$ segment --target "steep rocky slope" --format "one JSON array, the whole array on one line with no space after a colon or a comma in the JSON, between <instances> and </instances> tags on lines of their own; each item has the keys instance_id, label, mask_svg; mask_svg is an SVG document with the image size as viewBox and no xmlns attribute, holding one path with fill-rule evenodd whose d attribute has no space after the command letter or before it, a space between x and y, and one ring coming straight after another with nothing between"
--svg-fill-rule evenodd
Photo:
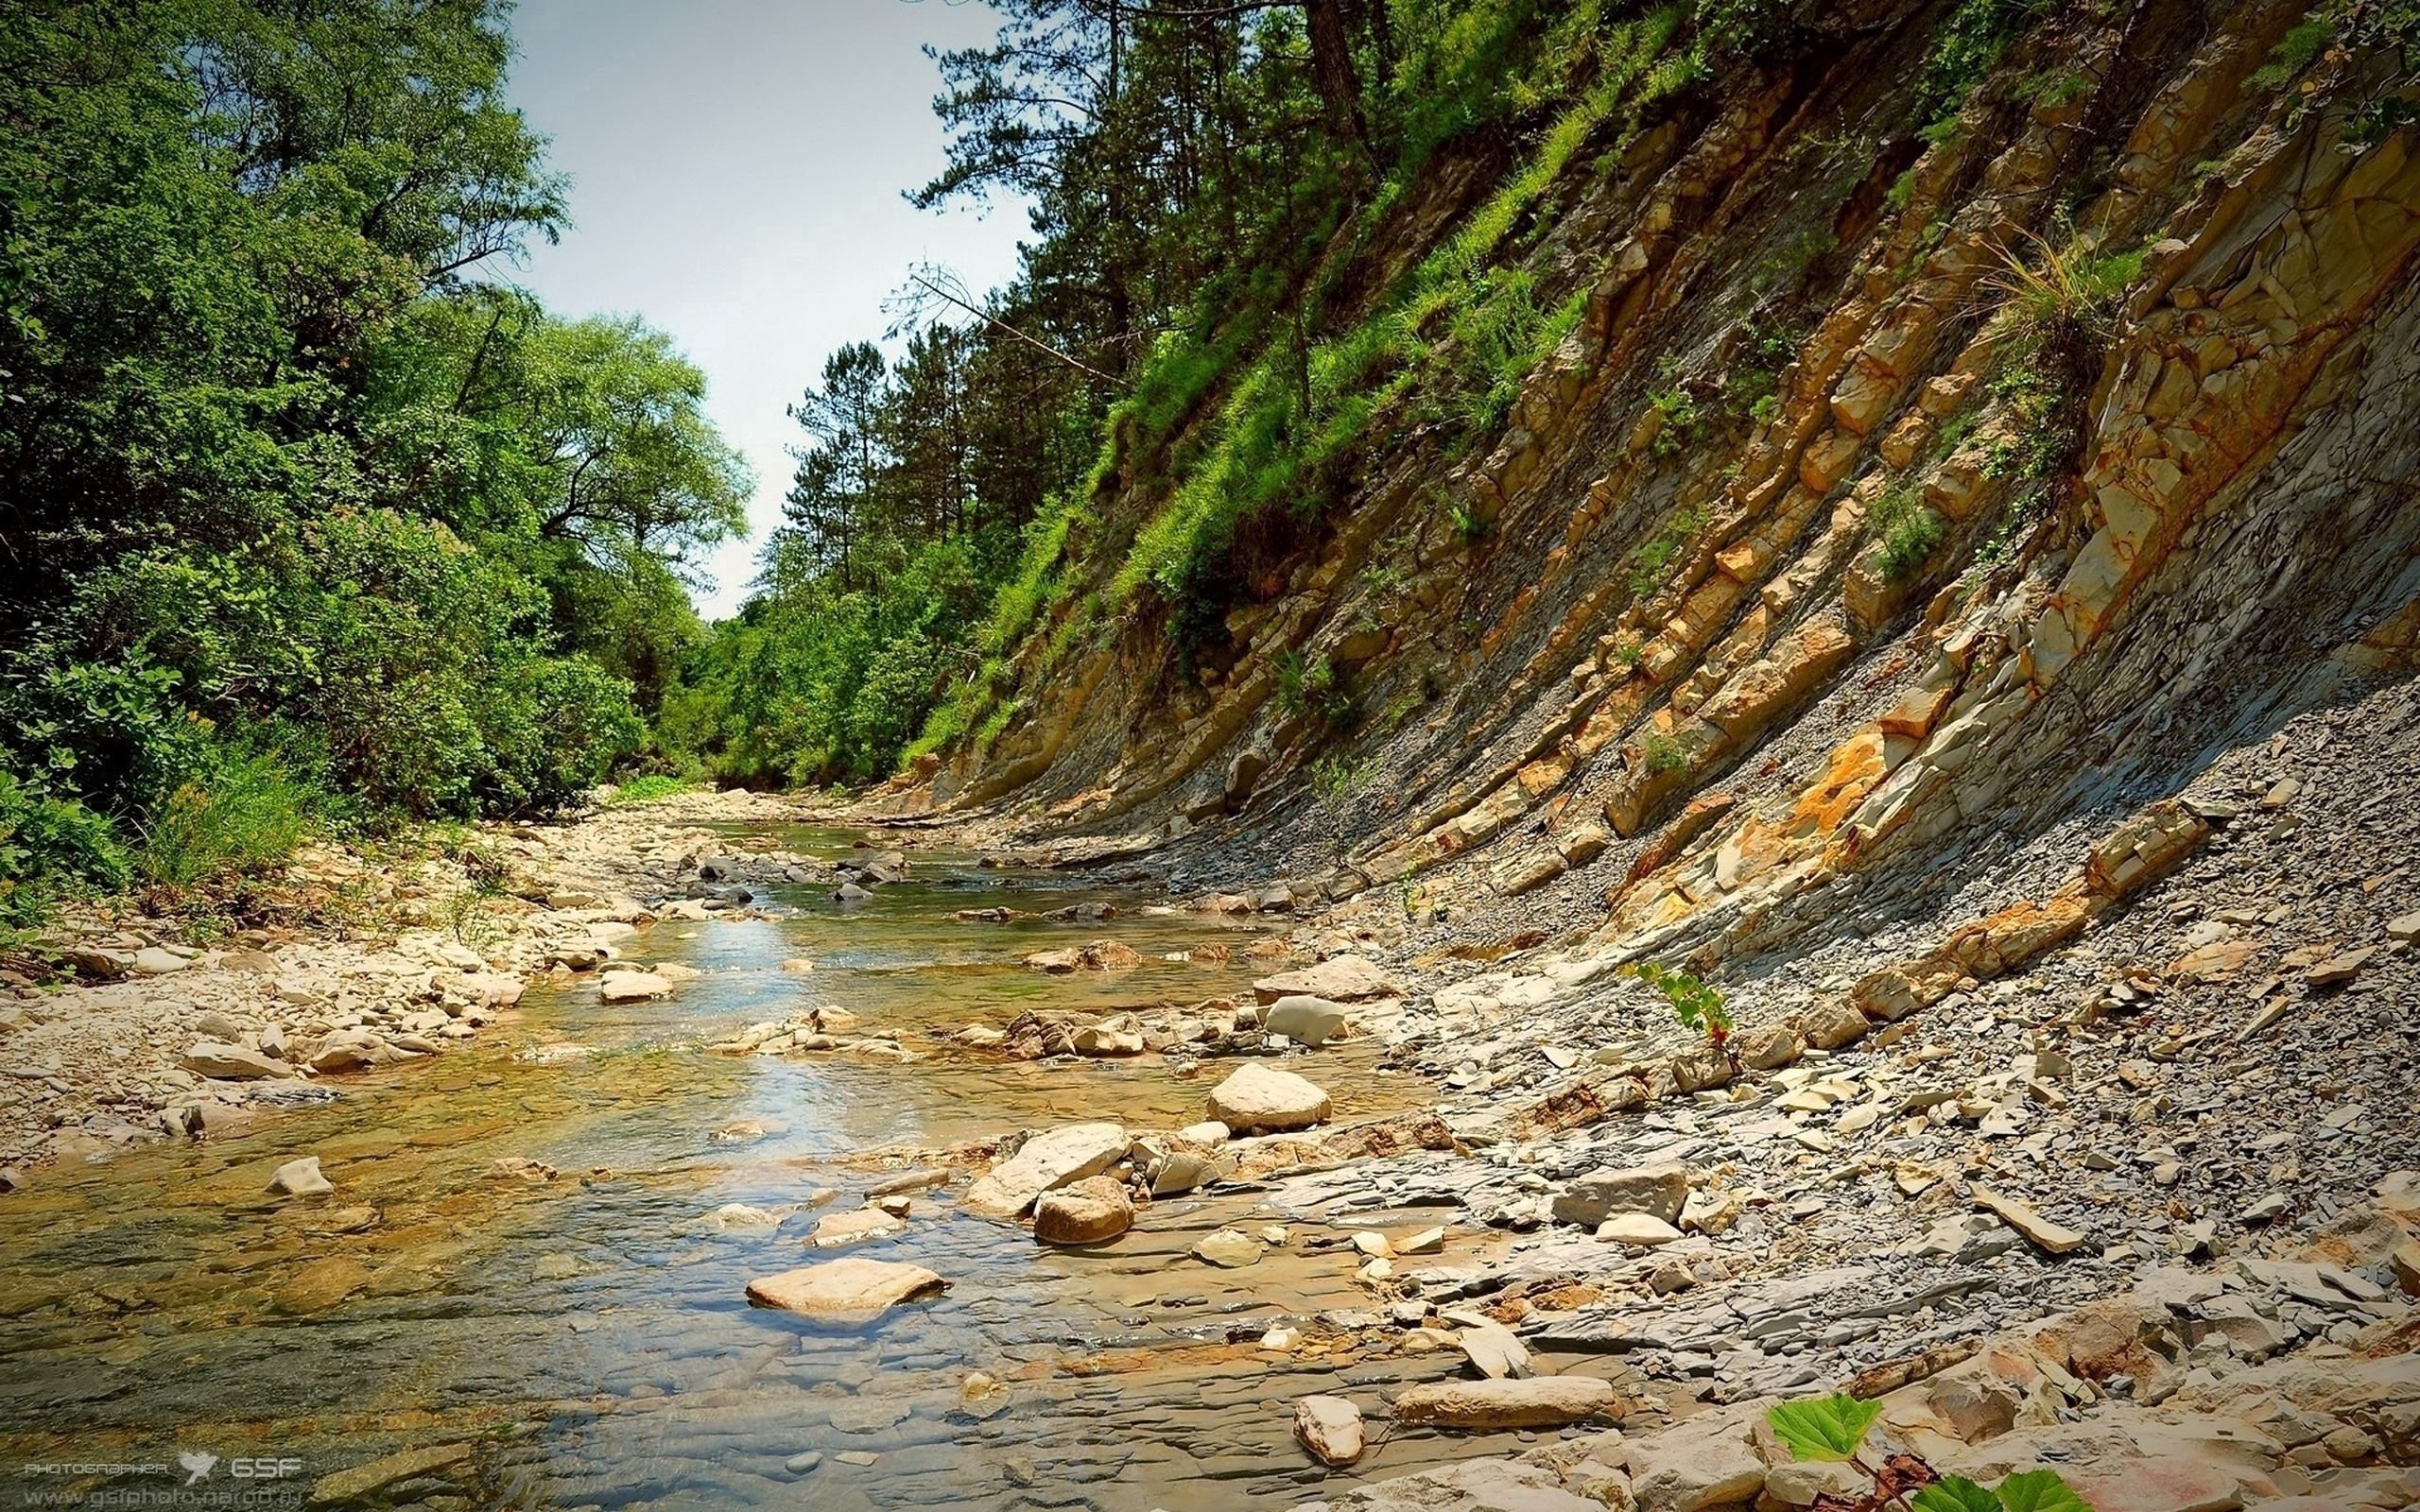
<instances>
[{"instance_id":1,"label":"steep rocky slope","mask_svg":"<svg viewBox=\"0 0 2420 1512\"><path fill-rule=\"evenodd\" d=\"M2374 107L2404 65L2394 46L2325 45L2293 4L2066 7L2028 23L1952 112L1930 122L1919 88L1950 9L1877 2L1824 11L1787 56L1610 114L1542 194L1521 262L1548 304L1585 292L1578 324L1524 385L1507 425L1474 447L1407 397L1320 526L1255 557L1222 631L1178 651L1150 613L1093 624L1126 550L1218 419L1206 404L1167 455L1117 457L1060 569L1060 593L1012 661L1007 713L897 784L879 803L1156 850L1184 879L1275 872L1451 939L1589 928L1617 957L1651 954L1714 972L1928 916L1945 932L2041 847L2093 860L2077 880L1965 930L1869 993L1926 1002L2066 939L2203 839L2208 822L2165 800L2229 748L2411 669L2420 630L2420 508L2413 506L2420 180L2412 129ZM1441 159L1345 282L1374 289L1470 215L1507 167L1480 153Z\"/></svg>"}]
</instances>

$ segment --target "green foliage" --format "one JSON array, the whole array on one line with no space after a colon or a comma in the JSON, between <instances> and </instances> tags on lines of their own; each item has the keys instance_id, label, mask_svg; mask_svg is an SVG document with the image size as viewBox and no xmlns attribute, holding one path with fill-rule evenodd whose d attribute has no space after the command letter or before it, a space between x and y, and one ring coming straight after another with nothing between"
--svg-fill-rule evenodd
<instances>
[{"instance_id":1,"label":"green foliage","mask_svg":"<svg viewBox=\"0 0 2420 1512\"><path fill-rule=\"evenodd\" d=\"M1703 1034L1716 1048L1723 1046L1735 1025L1719 990L1688 972L1668 970L1652 962L1641 962L1626 970L1628 973L1663 995L1685 1029ZM1814 1456L1798 1450L1798 1443L1775 1418L1774 1428L1802 1458L1814 1457L1842 1458L1846 1455ZM1860 1404L1873 1406L1875 1413L1880 1412L1877 1404Z\"/></svg>"},{"instance_id":2,"label":"green foliage","mask_svg":"<svg viewBox=\"0 0 2420 1512\"><path fill-rule=\"evenodd\" d=\"M1311 716L1329 729L1341 729L1353 723L1357 713L1356 702L1331 662L1324 656L1306 662L1298 651L1289 648L1280 653L1276 662L1279 704L1290 717Z\"/></svg>"},{"instance_id":3,"label":"green foliage","mask_svg":"<svg viewBox=\"0 0 2420 1512\"><path fill-rule=\"evenodd\" d=\"M1967 97L1997 63L2008 45L2048 9L2047 0L1961 0L1937 35L1917 82L1917 103L1923 119L1933 124L1956 113Z\"/></svg>"},{"instance_id":4,"label":"green foliage","mask_svg":"<svg viewBox=\"0 0 2420 1512\"><path fill-rule=\"evenodd\" d=\"M1994 1490L2005 1512L2092 1512L2088 1506L2056 1472L2048 1469L2036 1469L2009 1475Z\"/></svg>"},{"instance_id":5,"label":"green foliage","mask_svg":"<svg viewBox=\"0 0 2420 1512\"><path fill-rule=\"evenodd\" d=\"M2014 1473L2003 1479L1996 1487L1989 1488L1962 1476L1947 1475L1916 1492L1910 1500L1911 1512L2091 1512L2090 1508L2054 1470L2039 1469Z\"/></svg>"},{"instance_id":6,"label":"green foliage","mask_svg":"<svg viewBox=\"0 0 2420 1512\"><path fill-rule=\"evenodd\" d=\"M1376 774L1377 763L1373 756L1355 757L1345 752L1334 752L1313 763L1311 773L1313 789L1322 800L1332 805L1349 803L1366 790Z\"/></svg>"},{"instance_id":7,"label":"green foliage","mask_svg":"<svg viewBox=\"0 0 2420 1512\"><path fill-rule=\"evenodd\" d=\"M1703 514L1695 506L1684 506L1668 516L1658 533L1633 552L1626 573L1625 585L1634 598L1644 597L1659 587L1665 573L1703 524Z\"/></svg>"},{"instance_id":8,"label":"green foliage","mask_svg":"<svg viewBox=\"0 0 2420 1512\"><path fill-rule=\"evenodd\" d=\"M636 319L560 320L483 272L562 225L564 186L500 88L510 51L501 0L294 8L239 0L164 0L153 6L46 6L0 31L0 214L10 246L0 291L0 512L14 570L0 586L0 764L20 785L11 902L143 880L182 892L273 868L312 824L528 811L564 802L643 741L635 702L649 707L699 630L680 579L693 555L741 526L746 471L703 417L702 375Z\"/></svg>"},{"instance_id":9,"label":"green foliage","mask_svg":"<svg viewBox=\"0 0 2420 1512\"><path fill-rule=\"evenodd\" d=\"M2090 80L2083 75L2071 70L2048 69L2029 75L2018 82L2011 94L2018 100L2059 108L2072 103L2090 89Z\"/></svg>"},{"instance_id":10,"label":"green foliage","mask_svg":"<svg viewBox=\"0 0 2420 1512\"><path fill-rule=\"evenodd\" d=\"M60 898L76 890L116 891L132 878L129 858L108 819L72 799L57 798L6 771L0 769L0 924L28 924L42 919Z\"/></svg>"},{"instance_id":11,"label":"green foliage","mask_svg":"<svg viewBox=\"0 0 2420 1512\"><path fill-rule=\"evenodd\" d=\"M1879 545L1876 567L1886 579L1901 582L1917 573L1946 536L1948 521L1939 513L1924 505L1916 489L1904 485L1886 491L1875 504L1869 523Z\"/></svg>"},{"instance_id":12,"label":"green foliage","mask_svg":"<svg viewBox=\"0 0 2420 1512\"><path fill-rule=\"evenodd\" d=\"M656 773L638 777L617 786L610 800L613 806L631 806L690 791L694 785L687 780L666 774Z\"/></svg>"},{"instance_id":13,"label":"green foliage","mask_svg":"<svg viewBox=\"0 0 2420 1512\"><path fill-rule=\"evenodd\" d=\"M1989 1488L1964 1477L1952 1474L1916 1491L1909 1503L1912 1512L2004 1512L2001 1502Z\"/></svg>"},{"instance_id":14,"label":"green foliage","mask_svg":"<svg viewBox=\"0 0 2420 1512\"><path fill-rule=\"evenodd\" d=\"M2320 57L2334 38L2334 26L2326 16L2313 14L2290 28L2273 49L2268 60L2247 80L2251 88L2273 91L2283 88Z\"/></svg>"},{"instance_id":15,"label":"green foliage","mask_svg":"<svg viewBox=\"0 0 2420 1512\"><path fill-rule=\"evenodd\" d=\"M1854 1457L1872 1425L1881 1415L1883 1403L1837 1393L1828 1397L1780 1403L1768 1409L1766 1421L1797 1460L1842 1462Z\"/></svg>"},{"instance_id":16,"label":"green foliage","mask_svg":"<svg viewBox=\"0 0 2420 1512\"><path fill-rule=\"evenodd\" d=\"M833 578L812 574L769 581L738 617L717 626L666 705L663 722L666 743L695 755L722 780L754 786L877 781L891 774L941 707L941 691L952 677L964 681L978 666L973 643L991 605L992 577L984 572L974 543L960 535L927 542L869 585L843 591ZM952 718L965 720L976 706L972 701L956 705Z\"/></svg>"},{"instance_id":17,"label":"green foliage","mask_svg":"<svg viewBox=\"0 0 2420 1512\"><path fill-rule=\"evenodd\" d=\"M312 797L296 784L274 757L228 754L213 769L179 784L154 810L143 829L134 865L148 884L172 889L188 888L232 876L253 874L285 862L302 839Z\"/></svg>"},{"instance_id":18,"label":"green foliage","mask_svg":"<svg viewBox=\"0 0 2420 1512\"><path fill-rule=\"evenodd\" d=\"M1619 110L1635 116L1693 76L1668 54L1685 17L1680 6L1669 6L1611 28L1596 45L1602 63L1597 81L1562 112L1527 162L1408 276L1368 319L1302 353L1298 386L1293 352L1275 343L1231 386L1205 455L1193 464L1167 506L1139 531L1111 587L1121 607L1146 590L1182 613L1222 580L1219 568L1244 521L1281 510L1307 520L1322 512L1332 483L1327 472L1367 442L1375 423L1418 386L1429 385L1446 396L1445 410L1468 431L1483 435L1501 425L1529 372L1575 328L1585 308L1582 290L1545 307L1532 273L1490 266L1499 249L1578 153ZM1478 26L1482 6L1466 13L1440 48L1478 66L1517 27L1508 9L1495 8L1488 26ZM1461 78L1459 62L1442 72ZM1147 373L1146 387L1166 383Z\"/></svg>"},{"instance_id":19,"label":"green foliage","mask_svg":"<svg viewBox=\"0 0 2420 1512\"><path fill-rule=\"evenodd\" d=\"M1689 766L1689 757L1686 746L1675 736L1650 730L1641 736L1639 742L1642 768L1649 777L1663 776L1685 770Z\"/></svg>"}]
</instances>

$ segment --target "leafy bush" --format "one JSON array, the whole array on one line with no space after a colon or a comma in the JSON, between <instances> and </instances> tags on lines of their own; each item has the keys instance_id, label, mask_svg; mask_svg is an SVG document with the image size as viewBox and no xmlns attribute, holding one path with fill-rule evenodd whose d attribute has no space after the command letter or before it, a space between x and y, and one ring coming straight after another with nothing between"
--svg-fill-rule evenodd
<instances>
[{"instance_id":1,"label":"leafy bush","mask_svg":"<svg viewBox=\"0 0 2420 1512\"><path fill-rule=\"evenodd\" d=\"M0 769L0 922L22 924L39 921L65 892L81 887L106 892L124 887L132 876L130 861L109 820L76 801L52 796Z\"/></svg>"},{"instance_id":2,"label":"leafy bush","mask_svg":"<svg viewBox=\"0 0 2420 1512\"><path fill-rule=\"evenodd\" d=\"M1290 717L1312 716L1330 728L1342 728L1352 723L1357 711L1355 701L1331 662L1325 656L1307 662L1294 649L1282 651L1276 661L1279 704Z\"/></svg>"},{"instance_id":3,"label":"leafy bush","mask_svg":"<svg viewBox=\"0 0 2420 1512\"><path fill-rule=\"evenodd\" d=\"M1887 490L1875 506L1870 524L1880 543L1876 565L1882 576L1893 582L1905 580L1920 570L1946 535L1948 521L1938 512L1925 506L1915 489L1904 486Z\"/></svg>"},{"instance_id":4,"label":"leafy bush","mask_svg":"<svg viewBox=\"0 0 2420 1512\"><path fill-rule=\"evenodd\" d=\"M225 878L256 873L284 863L302 839L312 799L273 756L226 754L210 768L179 784L144 823L134 865L148 884L172 889L190 888Z\"/></svg>"}]
</instances>

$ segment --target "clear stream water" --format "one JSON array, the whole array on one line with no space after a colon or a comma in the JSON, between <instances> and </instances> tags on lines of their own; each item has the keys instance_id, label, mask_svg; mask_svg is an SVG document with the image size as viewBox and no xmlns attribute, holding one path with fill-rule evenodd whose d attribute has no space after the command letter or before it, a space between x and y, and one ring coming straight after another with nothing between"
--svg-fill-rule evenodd
<instances>
[{"instance_id":1,"label":"clear stream water","mask_svg":"<svg viewBox=\"0 0 2420 1512\"><path fill-rule=\"evenodd\" d=\"M1445 1360L1395 1357L1358 1335L1313 1327L1311 1348L1281 1355L1255 1347L1269 1326L1371 1305L1348 1250L1312 1251L1320 1225L1250 1269L1218 1272L1184 1253L1211 1227L1272 1221L1251 1193L1159 1203L1116 1245L1077 1255L1046 1250L1025 1229L958 1213L947 1192L917 1194L907 1232L845 1253L922 1263L951 1280L947 1295L838 1332L745 1303L749 1278L830 1257L803 1248L808 1194L830 1186L844 1210L886 1173L867 1154L1097 1117L1164 1129L1198 1119L1220 1061L1185 1079L1158 1057L1069 1065L1011 1062L939 1046L925 1030L1007 1022L1028 1006L1112 1008L1236 994L1249 983L1252 921L1134 911L1156 902L1055 874L977 869L971 857L911 850L913 877L844 912L811 885L771 891L772 919L655 925L627 944L635 959L683 962L703 972L666 1001L605 1007L589 981L532 988L519 1014L438 1060L340 1082L344 1096L233 1137L53 1171L0 1205L0 1469L21 1482L7 1494L155 1493L181 1486L180 1452L220 1456L199 1488L294 1505L320 1477L406 1449L465 1443L458 1464L385 1493L435 1507L1228 1507L1304 1500L1324 1478L1289 1440L1290 1399L1311 1390L1357 1390L1444 1372ZM743 1025L824 1002L846 1007L921 1053L907 1064L845 1056L728 1057L702 1048ZM1350 1120L1411 1107L1422 1085L1377 1070L1374 1044L1332 1047L1305 1065ZM1047 978L1017 964L1029 951L1106 936L1149 957L1132 972ZM1093 899L1129 910L1108 923L963 923L957 909L1001 904L1035 912ZM317 1200L274 1199L265 1188L279 1162L315 1153L337 1192ZM1382 1445L1362 1470L1379 1476L1486 1446L1415 1440ZM785 1213L777 1232L714 1233L697 1220L734 1201ZM848 832L784 829L767 836L807 855L846 853ZM552 1182L495 1180L491 1163L512 1155L557 1166ZM970 1411L959 1385L972 1370L996 1377L1008 1394ZM1224 968L1160 959L1216 938L1235 948ZM278 1479L230 1480L235 1459L300 1461ZM716 1135L750 1119L778 1130L748 1143Z\"/></svg>"}]
</instances>

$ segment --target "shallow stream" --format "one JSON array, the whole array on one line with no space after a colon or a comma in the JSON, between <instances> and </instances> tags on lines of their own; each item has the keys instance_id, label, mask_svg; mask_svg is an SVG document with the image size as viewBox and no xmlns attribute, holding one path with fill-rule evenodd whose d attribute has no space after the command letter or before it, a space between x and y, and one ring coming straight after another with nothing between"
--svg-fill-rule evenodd
<instances>
[{"instance_id":1,"label":"shallow stream","mask_svg":"<svg viewBox=\"0 0 2420 1512\"><path fill-rule=\"evenodd\" d=\"M959 1213L948 1192L916 1194L906 1232L844 1253L916 1262L947 1277L950 1291L859 1330L826 1332L744 1301L748 1279L833 1256L803 1247L818 1187L846 1209L884 1175L868 1152L995 1137L1014 1128L1112 1117L1138 1130L1193 1122L1223 1062L1187 1079L1155 1054L1121 1061L1020 1063L947 1049L926 1033L1045 1006L1109 1009L1243 993L1253 922L1142 909L1154 902L1058 874L980 869L969 856L911 850L912 878L844 911L814 885L771 889L769 919L659 923L627 943L631 956L698 969L669 1000L607 1007L590 979L533 987L517 1015L438 1060L343 1081L338 1101L285 1114L245 1135L49 1173L0 1211L0 1456L16 1463L29 1493L147 1491L178 1486L180 1452L219 1456L204 1486L299 1495L322 1477L400 1451L458 1445L452 1463L382 1495L424 1505L1219 1508L1302 1500L1324 1479L1288 1437L1290 1400L1309 1390L1347 1391L1445 1372L1444 1359L1398 1357L1325 1328L1291 1354L1257 1348L1271 1325L1375 1305L1314 1224L1255 1267L1215 1271L1185 1253L1209 1228L1273 1221L1251 1193L1155 1203L1127 1237L1096 1252L1051 1252L1022 1228ZM703 1048L746 1024L828 1002L919 1052L905 1063L840 1056L729 1057ZM1422 1085L1381 1071L1370 1040L1333 1047L1305 1065L1351 1120L1416 1105ZM1131 972L1044 976L1018 964L1028 951L1115 937L1148 958ZM1110 922L961 922L956 910L1000 905L1035 912L1090 900L1121 906ZM266 1193L275 1166L315 1154L337 1191L303 1201ZM1382 1476L1482 1445L1383 1444L1362 1469ZM774 1232L717 1232L700 1219L731 1202L784 1213ZM845 854L848 833L795 829L762 837L812 856ZM553 1181L497 1180L490 1168L504 1156L551 1164ZM1214 939L1235 948L1220 968L1163 958ZM1006 1384L1006 1394L969 1403L960 1387L977 1370ZM771 1130L753 1140L719 1137L752 1121Z\"/></svg>"}]
</instances>

